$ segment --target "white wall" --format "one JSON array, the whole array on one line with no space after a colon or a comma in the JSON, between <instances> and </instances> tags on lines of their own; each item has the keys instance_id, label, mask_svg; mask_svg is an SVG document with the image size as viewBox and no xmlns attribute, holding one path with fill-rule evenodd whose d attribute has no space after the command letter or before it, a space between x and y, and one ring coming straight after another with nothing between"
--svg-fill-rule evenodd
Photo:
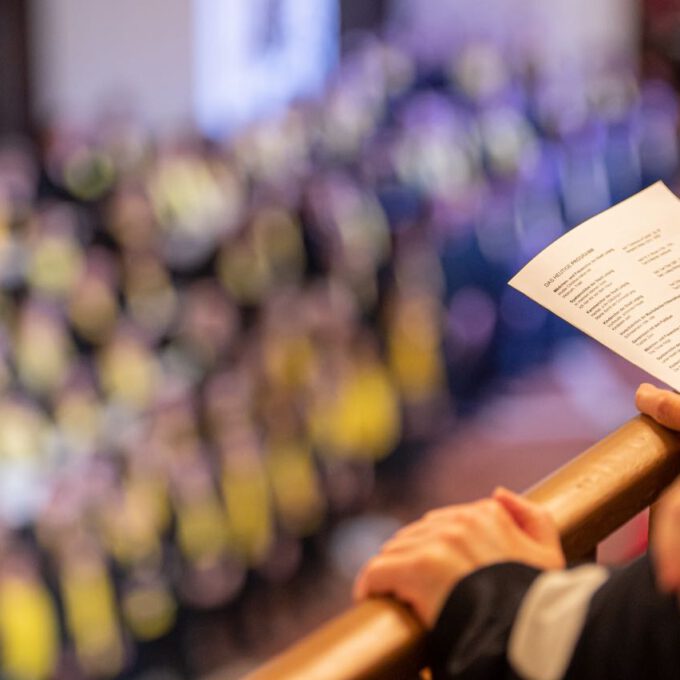
<instances>
[{"instance_id":1,"label":"white wall","mask_svg":"<svg viewBox=\"0 0 680 680\"><path fill-rule=\"evenodd\" d=\"M191 119L192 111L192 0L33 0L31 21L35 32L34 74L36 110L38 114L87 121L112 104L131 108L155 127L174 126Z\"/></svg>"},{"instance_id":2,"label":"white wall","mask_svg":"<svg viewBox=\"0 0 680 680\"><path fill-rule=\"evenodd\" d=\"M197 118L205 131L221 132L286 102L295 95L313 92L321 88L337 54L337 0L285 0L280 6L285 37L280 45L259 55L251 42L257 25L255 20L266 9L263 0L32 0L32 22L35 34L34 76L37 113L40 118L52 117L89 122L101 112L117 106L129 108L156 129L179 126Z\"/></svg>"}]
</instances>

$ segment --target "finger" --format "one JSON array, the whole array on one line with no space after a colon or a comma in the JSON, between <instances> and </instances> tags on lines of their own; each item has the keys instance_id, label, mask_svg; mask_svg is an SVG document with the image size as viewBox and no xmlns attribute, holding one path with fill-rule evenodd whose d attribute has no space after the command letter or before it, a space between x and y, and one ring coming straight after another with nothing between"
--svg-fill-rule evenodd
<instances>
[{"instance_id":1,"label":"finger","mask_svg":"<svg viewBox=\"0 0 680 680\"><path fill-rule=\"evenodd\" d=\"M484 498L472 503L468 503L432 511L426 514L421 521L428 522L432 521L441 522L459 522L465 524L473 524L481 519L490 517L497 521L502 522L509 519L506 515L505 510L494 500L490 498Z\"/></svg>"},{"instance_id":2,"label":"finger","mask_svg":"<svg viewBox=\"0 0 680 680\"><path fill-rule=\"evenodd\" d=\"M474 521L476 513L476 511L467 506L457 506L437 511L432 511L427 513L422 519L407 525L398 530L393 537L397 538L415 536L431 532L434 528L461 524L465 525Z\"/></svg>"},{"instance_id":3,"label":"finger","mask_svg":"<svg viewBox=\"0 0 680 680\"><path fill-rule=\"evenodd\" d=\"M466 535L471 533L468 528L452 522L425 522L409 527L408 531L396 535L381 546L380 554L398 553L413 549L430 546L439 543L456 548L465 542Z\"/></svg>"},{"instance_id":4,"label":"finger","mask_svg":"<svg viewBox=\"0 0 680 680\"><path fill-rule=\"evenodd\" d=\"M368 597L368 590L367 586L368 582L368 573L377 564L378 556L372 558L365 563L355 578L352 589L352 596L355 601L359 601Z\"/></svg>"},{"instance_id":5,"label":"finger","mask_svg":"<svg viewBox=\"0 0 680 680\"><path fill-rule=\"evenodd\" d=\"M437 537L431 533L424 530L418 534L412 535L395 537L387 541L380 549L380 554L393 554L408 551L428 543Z\"/></svg>"},{"instance_id":6,"label":"finger","mask_svg":"<svg viewBox=\"0 0 680 680\"><path fill-rule=\"evenodd\" d=\"M659 528L655 533L653 544L655 558L654 562L656 579L659 589L663 592L671 592L676 591L680 592L680 541L673 531L664 530Z\"/></svg>"},{"instance_id":7,"label":"finger","mask_svg":"<svg viewBox=\"0 0 680 680\"><path fill-rule=\"evenodd\" d=\"M510 544L528 540L525 533L518 527L509 513L500 503L492 499L486 499L463 506L454 514L440 513L428 515L425 519L399 534L384 548L389 552L397 552L414 547L418 544L439 543L460 561L480 565L486 564L492 561L500 554L505 554Z\"/></svg>"},{"instance_id":8,"label":"finger","mask_svg":"<svg viewBox=\"0 0 680 680\"><path fill-rule=\"evenodd\" d=\"M655 573L659 589L664 592L680 590L680 541L673 531L668 527L661 527L657 526L655 530L652 545L653 549Z\"/></svg>"},{"instance_id":9,"label":"finger","mask_svg":"<svg viewBox=\"0 0 680 680\"><path fill-rule=\"evenodd\" d=\"M489 543L493 544L493 538L485 531L472 532L469 528L458 525L440 524L435 525L431 524L423 527L421 532L407 536L401 536L391 539L382 546L380 555L423 554L429 549L435 548L459 565L470 568L489 552Z\"/></svg>"},{"instance_id":10,"label":"finger","mask_svg":"<svg viewBox=\"0 0 680 680\"><path fill-rule=\"evenodd\" d=\"M471 512L475 512L476 510L484 501L483 500L470 503L447 506L430 511L426 513L421 521L442 520L452 519L462 516L469 516Z\"/></svg>"},{"instance_id":11,"label":"finger","mask_svg":"<svg viewBox=\"0 0 680 680\"><path fill-rule=\"evenodd\" d=\"M436 513L430 513L421 521L420 528L416 526L398 536L425 536L429 530L436 536L440 536L451 545L455 547L479 548L480 554L485 553L488 547L503 542L511 532L519 530L513 518L501 504L493 499L488 498L469 504L459 506L455 512ZM475 550L466 550L472 555Z\"/></svg>"},{"instance_id":12,"label":"finger","mask_svg":"<svg viewBox=\"0 0 680 680\"><path fill-rule=\"evenodd\" d=\"M370 560L356 579L353 590L353 596L355 600L360 600L377 595L394 595L401 599L405 599L405 593L410 579L411 561L407 556L382 554Z\"/></svg>"},{"instance_id":13,"label":"finger","mask_svg":"<svg viewBox=\"0 0 680 680\"><path fill-rule=\"evenodd\" d=\"M498 487L493 494L493 498L501 504L510 515L517 525L532 538L541 543L553 544L559 541L557 529L551 516L542 507L503 487Z\"/></svg>"},{"instance_id":14,"label":"finger","mask_svg":"<svg viewBox=\"0 0 680 680\"><path fill-rule=\"evenodd\" d=\"M371 560L356 581L353 594L356 600L360 600L376 596L392 596L411 607L417 616L427 628L432 626L448 594L455 583L473 568L464 560L459 560L454 553L439 545L429 546L427 550L420 549L397 555L381 555Z\"/></svg>"},{"instance_id":15,"label":"finger","mask_svg":"<svg viewBox=\"0 0 680 680\"><path fill-rule=\"evenodd\" d=\"M659 589L665 592L680 591L680 497L675 487L661 499L651 539L654 557L655 572Z\"/></svg>"},{"instance_id":16,"label":"finger","mask_svg":"<svg viewBox=\"0 0 680 680\"><path fill-rule=\"evenodd\" d=\"M393 541L415 537L429 534L432 530L432 528L435 523L431 521L419 521L408 525L397 531L389 541Z\"/></svg>"},{"instance_id":17,"label":"finger","mask_svg":"<svg viewBox=\"0 0 680 680\"><path fill-rule=\"evenodd\" d=\"M648 415L661 424L672 429L680 430L680 395L667 390L658 388L648 383L641 384L636 393L636 407L643 413Z\"/></svg>"}]
</instances>

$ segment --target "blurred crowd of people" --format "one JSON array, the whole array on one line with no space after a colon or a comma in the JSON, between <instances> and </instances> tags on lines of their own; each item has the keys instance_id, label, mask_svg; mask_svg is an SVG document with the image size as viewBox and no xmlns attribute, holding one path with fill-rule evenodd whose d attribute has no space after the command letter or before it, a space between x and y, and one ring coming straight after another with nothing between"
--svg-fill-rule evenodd
<instances>
[{"instance_id":1,"label":"blurred crowd of people","mask_svg":"<svg viewBox=\"0 0 680 680\"><path fill-rule=\"evenodd\" d=\"M430 441L485 380L544 357L545 349L565 329L504 285L510 274L565 230L659 177L671 181L677 169L677 98L663 83L639 83L626 68L560 84L543 82L488 43L465 44L449 62L422 69L396 45L369 39L349 52L322 100L301 102L225 141L204 140L190 134L155 140L126 116L112 115L88 132L56 123L36 143L7 139L0 146L0 642L2 672L14 678L114 677L135 668L136 647L172 634L182 609L215 609L237 599L252 572L266 582L285 582L301 567L305 543L333 518L361 511L373 487L376 464L407 443Z\"/></svg>"}]
</instances>

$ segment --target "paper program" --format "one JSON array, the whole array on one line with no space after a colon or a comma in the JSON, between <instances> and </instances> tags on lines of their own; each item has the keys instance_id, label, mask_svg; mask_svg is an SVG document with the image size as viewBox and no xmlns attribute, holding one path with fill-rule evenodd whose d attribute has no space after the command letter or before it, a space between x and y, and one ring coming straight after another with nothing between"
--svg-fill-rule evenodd
<instances>
[{"instance_id":1,"label":"paper program","mask_svg":"<svg viewBox=\"0 0 680 680\"><path fill-rule=\"evenodd\" d=\"M659 182L569 231L531 260L509 283L515 288L617 353L675 389L680 391L680 201L663 183Z\"/></svg>"}]
</instances>

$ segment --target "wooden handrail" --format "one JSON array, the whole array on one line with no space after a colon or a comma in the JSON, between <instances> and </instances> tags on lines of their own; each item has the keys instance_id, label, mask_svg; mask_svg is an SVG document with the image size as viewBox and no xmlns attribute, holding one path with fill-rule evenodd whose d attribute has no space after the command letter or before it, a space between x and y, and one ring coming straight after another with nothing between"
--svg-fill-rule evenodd
<instances>
[{"instance_id":1,"label":"wooden handrail","mask_svg":"<svg viewBox=\"0 0 680 680\"><path fill-rule=\"evenodd\" d=\"M655 501L660 494L680 473L680 436L660 426L646 416L637 416L527 491L525 495L548 509L557 523L567 558L576 559L589 553L610 533ZM424 652L424 630L408 609L388 598L377 598L359 604L329 622L279 656L247 676L244 680L412 680L426 664Z\"/></svg>"}]
</instances>

